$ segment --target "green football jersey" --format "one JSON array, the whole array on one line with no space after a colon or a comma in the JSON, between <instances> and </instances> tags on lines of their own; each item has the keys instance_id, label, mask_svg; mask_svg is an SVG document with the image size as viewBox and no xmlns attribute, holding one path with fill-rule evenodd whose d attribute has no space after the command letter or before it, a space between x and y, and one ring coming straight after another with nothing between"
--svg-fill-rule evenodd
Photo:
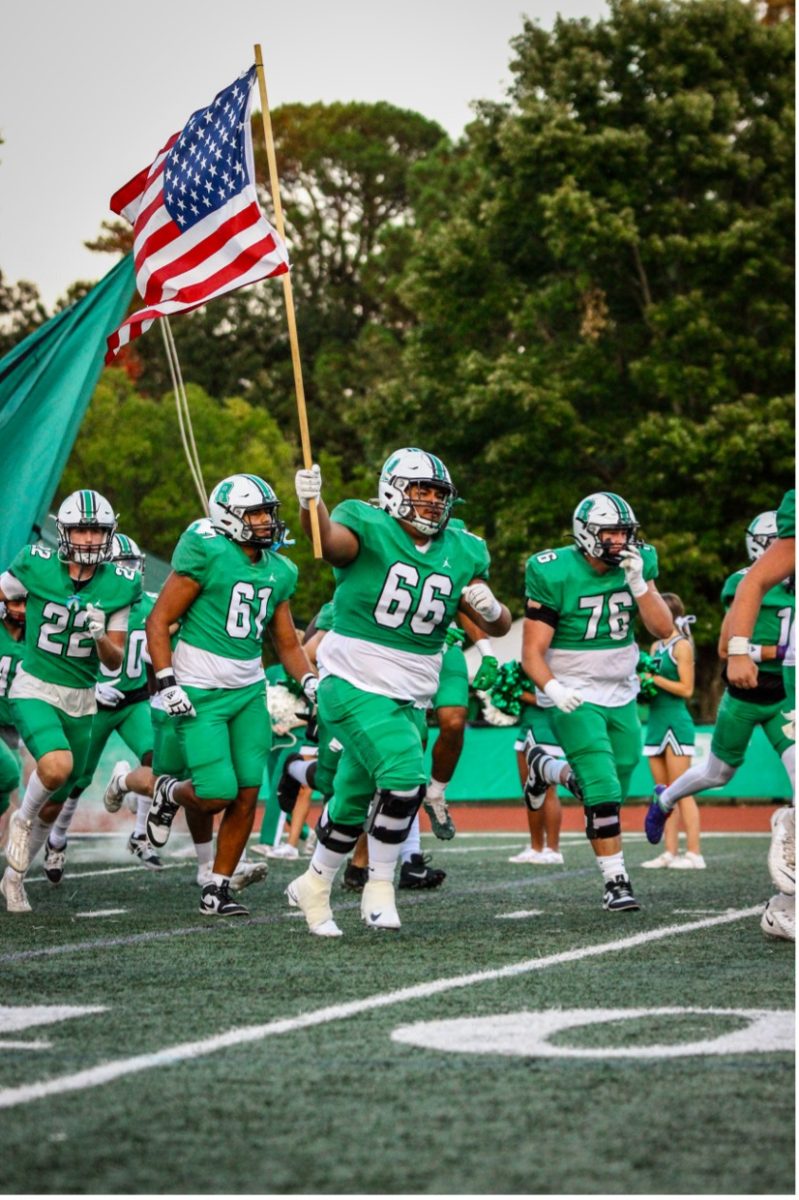
<instances>
[{"instance_id":1,"label":"green football jersey","mask_svg":"<svg viewBox=\"0 0 799 1200\"><path fill-rule=\"evenodd\" d=\"M795 489L790 489L785 494L777 512L777 523L778 537L782 539L795 538L795 505L796 493Z\"/></svg>"},{"instance_id":2,"label":"green football jersey","mask_svg":"<svg viewBox=\"0 0 799 1200\"><path fill-rule=\"evenodd\" d=\"M334 625L336 635L360 639L413 654L436 655L441 651L449 625L458 608L463 588L476 578L487 579L491 560L485 542L465 529L449 527L422 545L417 544L396 518L381 509L359 500L347 500L337 506L331 518L356 534L361 545L357 557L348 565L335 568Z\"/></svg>"},{"instance_id":3,"label":"green football jersey","mask_svg":"<svg viewBox=\"0 0 799 1200\"><path fill-rule=\"evenodd\" d=\"M88 604L100 608L108 616L137 602L141 594L141 574L128 567L110 562L99 564L88 581L76 585L69 575L67 564L61 561L53 550L39 545L29 545L19 552L7 570L27 591L25 643L22 666L25 671L39 679L63 687L92 688L98 676L99 659L94 639L86 628Z\"/></svg>"},{"instance_id":4,"label":"green football jersey","mask_svg":"<svg viewBox=\"0 0 799 1200\"><path fill-rule=\"evenodd\" d=\"M216 531L208 519L202 519L191 524L180 538L173 555L171 564L174 571L191 578L200 584L202 590L183 616L178 641L223 658L242 662L260 660L266 628L278 604L290 598L295 590L298 572L294 564L276 552L264 550L255 561L250 559L241 546Z\"/></svg>"},{"instance_id":5,"label":"green football jersey","mask_svg":"<svg viewBox=\"0 0 799 1200\"><path fill-rule=\"evenodd\" d=\"M24 649L24 637L17 641L13 636L4 621L0 620L0 725L14 725L14 721L8 696L8 691L14 678L18 664L21 660Z\"/></svg>"},{"instance_id":6,"label":"green football jersey","mask_svg":"<svg viewBox=\"0 0 799 1200\"><path fill-rule=\"evenodd\" d=\"M555 611L558 619L551 645L552 649L588 651L611 650L630 645L634 641L632 621L637 606L620 565L601 574L591 567L586 557L574 545L536 553L526 561L525 592L527 598ZM659 572L655 547L645 544L639 548L643 559L645 580L654 580Z\"/></svg>"},{"instance_id":7,"label":"green football jersey","mask_svg":"<svg viewBox=\"0 0 799 1200\"><path fill-rule=\"evenodd\" d=\"M101 678L115 681L113 685L123 692L134 692L146 686L147 680L144 652L146 648L145 624L157 598L154 593L143 592L141 598L131 609L128 626L128 631L121 671L113 671L101 665Z\"/></svg>"},{"instance_id":8,"label":"green football jersey","mask_svg":"<svg viewBox=\"0 0 799 1200\"><path fill-rule=\"evenodd\" d=\"M333 629L334 613L334 601L329 601L324 604L317 615L316 622L316 630L327 632Z\"/></svg>"},{"instance_id":9,"label":"green football jersey","mask_svg":"<svg viewBox=\"0 0 799 1200\"><path fill-rule=\"evenodd\" d=\"M788 644L795 613L795 594L787 590L783 581L770 589L763 598L750 641L758 645L784 645ZM739 584L749 570L748 566L730 575L723 586L721 598L726 611L731 606ZM778 675L782 673L782 662L775 660L758 663L758 668L760 672Z\"/></svg>"}]
</instances>

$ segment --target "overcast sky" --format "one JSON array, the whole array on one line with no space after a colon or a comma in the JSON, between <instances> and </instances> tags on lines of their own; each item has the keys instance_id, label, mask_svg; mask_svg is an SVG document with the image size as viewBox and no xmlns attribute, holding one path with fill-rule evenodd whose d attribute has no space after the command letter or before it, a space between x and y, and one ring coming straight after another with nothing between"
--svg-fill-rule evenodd
<instances>
[{"instance_id":1,"label":"overcast sky","mask_svg":"<svg viewBox=\"0 0 799 1200\"><path fill-rule=\"evenodd\" d=\"M279 4L265 0L136 0L124 6L105 0L28 0L0 5L0 213L0 268L7 280L29 279L38 286L48 307L74 280L98 278L112 264L82 247L98 231L112 193L154 157L164 140L252 62L252 44L262 43L270 105L292 102L382 100L423 113L457 137L471 117L470 103L477 99L503 99L509 81L510 39L521 31L523 13L549 27L556 15L597 18L606 11L601 0L284 0Z\"/></svg>"}]
</instances>

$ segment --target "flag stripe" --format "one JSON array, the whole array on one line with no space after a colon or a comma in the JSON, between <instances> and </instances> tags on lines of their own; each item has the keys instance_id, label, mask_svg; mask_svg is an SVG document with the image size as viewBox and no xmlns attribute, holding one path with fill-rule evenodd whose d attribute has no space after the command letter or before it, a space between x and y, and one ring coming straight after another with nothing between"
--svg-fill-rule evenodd
<instances>
[{"instance_id":1,"label":"flag stripe","mask_svg":"<svg viewBox=\"0 0 799 1200\"><path fill-rule=\"evenodd\" d=\"M194 270L201 263L204 275L215 270L210 260L232 242L235 244L235 236L261 223L261 215L257 205L249 205L242 211L235 214L221 225L212 225L210 233L198 244L187 248L183 254L171 257L164 266L151 272L142 296L147 304L157 303L170 283L175 290L182 290L183 284L181 277Z\"/></svg>"}]
</instances>

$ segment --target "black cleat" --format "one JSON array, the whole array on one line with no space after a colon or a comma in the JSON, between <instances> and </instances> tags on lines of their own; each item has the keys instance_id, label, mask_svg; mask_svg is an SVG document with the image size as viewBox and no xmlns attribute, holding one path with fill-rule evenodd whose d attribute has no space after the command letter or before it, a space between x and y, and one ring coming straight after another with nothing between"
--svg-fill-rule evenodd
<instances>
[{"instance_id":1,"label":"black cleat","mask_svg":"<svg viewBox=\"0 0 799 1200\"><path fill-rule=\"evenodd\" d=\"M603 908L608 911L640 910L640 905L634 897L629 879L619 876L605 884L603 900Z\"/></svg>"},{"instance_id":2,"label":"black cleat","mask_svg":"<svg viewBox=\"0 0 799 1200\"><path fill-rule=\"evenodd\" d=\"M155 781L153 797L146 820L147 839L152 847L159 849L166 845L169 837L173 820L178 811L179 806L168 798L168 786L175 781L172 777L164 775L158 777Z\"/></svg>"},{"instance_id":3,"label":"black cleat","mask_svg":"<svg viewBox=\"0 0 799 1200\"><path fill-rule=\"evenodd\" d=\"M289 767L296 762L304 762L303 756L298 753L292 753L285 760L276 791L277 799L281 810L289 816L293 811L302 785L289 774Z\"/></svg>"},{"instance_id":4,"label":"black cleat","mask_svg":"<svg viewBox=\"0 0 799 1200\"><path fill-rule=\"evenodd\" d=\"M237 901L233 900L229 893L229 886L226 882L220 885L212 883L207 885L203 889L200 902L200 912L205 915L225 917L234 916L249 916L249 910Z\"/></svg>"},{"instance_id":5,"label":"black cleat","mask_svg":"<svg viewBox=\"0 0 799 1200\"><path fill-rule=\"evenodd\" d=\"M49 882L55 886L59 885L63 878L66 854L66 843L59 850L52 846L48 835L44 850L44 858L43 867L45 875Z\"/></svg>"},{"instance_id":6,"label":"black cleat","mask_svg":"<svg viewBox=\"0 0 799 1200\"><path fill-rule=\"evenodd\" d=\"M362 892L363 888L369 879L369 874L368 867L361 867L354 865L351 859L347 861L342 879L342 887L349 891Z\"/></svg>"},{"instance_id":7,"label":"black cleat","mask_svg":"<svg viewBox=\"0 0 799 1200\"><path fill-rule=\"evenodd\" d=\"M439 887L444 881L446 877L446 872L440 869L427 866L431 856L418 853L411 855L409 860L401 864L398 887L402 889L426 889Z\"/></svg>"}]
</instances>

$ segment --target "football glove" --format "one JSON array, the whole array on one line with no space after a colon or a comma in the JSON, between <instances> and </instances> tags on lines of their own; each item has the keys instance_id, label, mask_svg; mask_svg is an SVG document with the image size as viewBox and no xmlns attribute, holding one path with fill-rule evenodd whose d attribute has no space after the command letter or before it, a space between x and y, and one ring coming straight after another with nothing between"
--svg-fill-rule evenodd
<instances>
[{"instance_id":1,"label":"football glove","mask_svg":"<svg viewBox=\"0 0 799 1200\"><path fill-rule=\"evenodd\" d=\"M302 469L297 471L295 477L295 488L301 508L309 509L311 501L318 501L321 493L322 480L320 468L317 463L309 469Z\"/></svg>"},{"instance_id":2,"label":"football glove","mask_svg":"<svg viewBox=\"0 0 799 1200\"><path fill-rule=\"evenodd\" d=\"M163 703L163 710L170 716L188 716L192 717L196 715L196 711L186 693L180 685L175 684L160 691L159 694Z\"/></svg>"},{"instance_id":3,"label":"football glove","mask_svg":"<svg viewBox=\"0 0 799 1200\"><path fill-rule=\"evenodd\" d=\"M648 585L643 576L644 564L639 550L633 547L628 547L620 553L620 560L627 584L634 598L638 599L648 591Z\"/></svg>"},{"instance_id":4,"label":"football glove","mask_svg":"<svg viewBox=\"0 0 799 1200\"><path fill-rule=\"evenodd\" d=\"M100 640L106 634L106 615L104 611L95 605L87 604L86 611L87 616L86 627L91 636L96 640Z\"/></svg>"},{"instance_id":5,"label":"football glove","mask_svg":"<svg viewBox=\"0 0 799 1200\"><path fill-rule=\"evenodd\" d=\"M499 619L502 609L500 602L496 599L487 584L480 582L464 587L461 594L468 605L488 622L492 623Z\"/></svg>"},{"instance_id":6,"label":"football glove","mask_svg":"<svg viewBox=\"0 0 799 1200\"><path fill-rule=\"evenodd\" d=\"M319 684L319 680L317 676L309 672L304 675L300 681L300 685L304 695L312 707L316 705L317 701L317 692Z\"/></svg>"},{"instance_id":7,"label":"football glove","mask_svg":"<svg viewBox=\"0 0 799 1200\"><path fill-rule=\"evenodd\" d=\"M97 703L106 709L116 709L124 698L124 692L110 683L99 681L95 685L94 691Z\"/></svg>"},{"instance_id":8,"label":"football glove","mask_svg":"<svg viewBox=\"0 0 799 1200\"><path fill-rule=\"evenodd\" d=\"M576 710L583 702L584 698L578 690L563 685L557 680L553 678L544 685L543 690L559 710L565 713L570 713Z\"/></svg>"}]
</instances>

